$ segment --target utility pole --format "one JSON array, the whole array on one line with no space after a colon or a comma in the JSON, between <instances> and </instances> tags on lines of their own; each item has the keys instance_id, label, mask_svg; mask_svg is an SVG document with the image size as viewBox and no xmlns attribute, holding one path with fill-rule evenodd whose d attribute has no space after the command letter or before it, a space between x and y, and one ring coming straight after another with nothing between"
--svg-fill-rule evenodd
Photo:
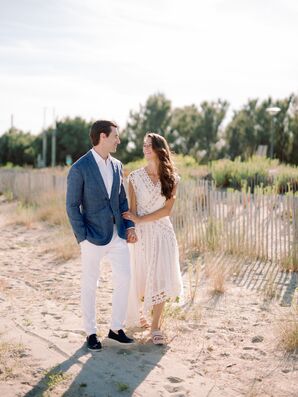
<instances>
[{"instance_id":1,"label":"utility pole","mask_svg":"<svg viewBox=\"0 0 298 397\"><path fill-rule=\"evenodd\" d=\"M42 150L42 155L43 167L46 167L47 151L47 144L46 127L46 113L47 109L48 108L44 107L43 116L43 133Z\"/></svg>"},{"instance_id":2,"label":"utility pole","mask_svg":"<svg viewBox=\"0 0 298 397\"><path fill-rule=\"evenodd\" d=\"M52 142L51 149L52 147L51 154L51 166L54 167L56 166L56 123L55 108L53 108L53 123L52 138Z\"/></svg>"},{"instance_id":3,"label":"utility pole","mask_svg":"<svg viewBox=\"0 0 298 397\"><path fill-rule=\"evenodd\" d=\"M11 114L11 126L10 131L13 131L14 127L14 116L15 115Z\"/></svg>"}]
</instances>

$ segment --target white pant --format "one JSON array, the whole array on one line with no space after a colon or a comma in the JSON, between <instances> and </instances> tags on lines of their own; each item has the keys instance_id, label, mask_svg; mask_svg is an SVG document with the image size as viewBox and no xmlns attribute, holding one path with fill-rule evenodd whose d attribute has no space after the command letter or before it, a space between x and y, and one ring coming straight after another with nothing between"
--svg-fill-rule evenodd
<instances>
[{"instance_id":1,"label":"white pant","mask_svg":"<svg viewBox=\"0 0 298 397\"><path fill-rule=\"evenodd\" d=\"M119 237L115 227L113 237L109 244L102 246L95 245L86 240L80 243L82 264L81 289L81 304L85 330L87 335L96 334L96 290L100 272L100 263L104 257L110 261L112 266L112 282L113 286L112 309L112 319L110 328L113 330L118 330L123 328L126 315L129 289L130 279L130 269L129 252L127 242Z\"/></svg>"}]
</instances>

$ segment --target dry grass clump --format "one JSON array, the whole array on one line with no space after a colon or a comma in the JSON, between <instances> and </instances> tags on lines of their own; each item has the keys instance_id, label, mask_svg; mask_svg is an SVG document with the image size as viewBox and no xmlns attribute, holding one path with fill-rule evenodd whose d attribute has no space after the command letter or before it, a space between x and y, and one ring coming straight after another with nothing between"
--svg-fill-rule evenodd
<instances>
[{"instance_id":1,"label":"dry grass clump","mask_svg":"<svg viewBox=\"0 0 298 397\"><path fill-rule=\"evenodd\" d=\"M69 225L65 206L65 194L60 192L52 191L43 194L36 198L32 203L32 207L36 215L37 221L41 221L46 222L54 226L62 226L66 227Z\"/></svg>"},{"instance_id":2,"label":"dry grass clump","mask_svg":"<svg viewBox=\"0 0 298 397\"><path fill-rule=\"evenodd\" d=\"M298 321L293 320L286 323L284 323L281 327L281 334L280 338L281 346L288 352L293 352L298 353Z\"/></svg>"},{"instance_id":3,"label":"dry grass clump","mask_svg":"<svg viewBox=\"0 0 298 397\"><path fill-rule=\"evenodd\" d=\"M13 224L23 225L30 229L33 225L39 222L45 222L49 225L55 227L55 234L52 240L44 244L44 252L51 252L55 253L56 258L65 261L77 257L79 253L78 245L73 235L68 219L65 206L65 194L60 192L50 191L52 192L47 192L35 198L34 202L26 203L20 202L15 212L12 214L8 223Z\"/></svg>"},{"instance_id":4,"label":"dry grass clump","mask_svg":"<svg viewBox=\"0 0 298 397\"><path fill-rule=\"evenodd\" d=\"M16 377L18 373L18 370L21 366L20 360L25 354L26 349L24 345L20 343L12 343L5 341L0 341L0 379L5 381Z\"/></svg>"},{"instance_id":5,"label":"dry grass clump","mask_svg":"<svg viewBox=\"0 0 298 397\"><path fill-rule=\"evenodd\" d=\"M187 318L187 314L183 307L176 304L171 303L167 302L165 305L163 312L162 322L164 322L167 318L181 320L186 320Z\"/></svg>"},{"instance_id":6,"label":"dry grass clump","mask_svg":"<svg viewBox=\"0 0 298 397\"><path fill-rule=\"evenodd\" d=\"M281 269L285 271L289 271L298 272L298 258L295 260L293 257L289 256L290 257L285 257L281 259L280 263Z\"/></svg>"},{"instance_id":7,"label":"dry grass clump","mask_svg":"<svg viewBox=\"0 0 298 397\"><path fill-rule=\"evenodd\" d=\"M279 347L283 349L285 352L290 353L298 354L298 305L297 301L298 293L297 287L293 296L293 302L289 312L286 316L281 317L276 328L278 343Z\"/></svg>"},{"instance_id":8,"label":"dry grass clump","mask_svg":"<svg viewBox=\"0 0 298 397\"><path fill-rule=\"evenodd\" d=\"M278 334L279 346L284 350L289 353L298 353L298 305L292 309L291 315L286 318L282 318L278 326Z\"/></svg>"},{"instance_id":9,"label":"dry grass clump","mask_svg":"<svg viewBox=\"0 0 298 397\"><path fill-rule=\"evenodd\" d=\"M70 229L61 228L57 232L55 236L51 242L44 245L44 252L54 252L57 259L65 261L78 257L79 253L79 247Z\"/></svg>"},{"instance_id":10,"label":"dry grass clump","mask_svg":"<svg viewBox=\"0 0 298 397\"><path fill-rule=\"evenodd\" d=\"M272 299L278 298L277 287L275 281L274 268L269 275L266 283L263 289L263 294L266 300L274 300Z\"/></svg>"},{"instance_id":11,"label":"dry grass clump","mask_svg":"<svg viewBox=\"0 0 298 397\"><path fill-rule=\"evenodd\" d=\"M21 225L24 226L29 229L33 227L33 226L38 220L36 210L32 206L28 206L24 205L20 202L14 212L10 214L9 218L6 222L7 225L13 224L17 225Z\"/></svg>"},{"instance_id":12,"label":"dry grass clump","mask_svg":"<svg viewBox=\"0 0 298 397\"><path fill-rule=\"evenodd\" d=\"M226 283L228 275L228 269L226 261L229 259L222 256L218 256L212 260L208 260L205 265L205 275L209 282L209 291L211 295L215 295L222 294L226 291Z\"/></svg>"},{"instance_id":13,"label":"dry grass clump","mask_svg":"<svg viewBox=\"0 0 298 397\"><path fill-rule=\"evenodd\" d=\"M226 290L226 275L222 268L218 268L211 274L210 281L210 293L213 295L223 294Z\"/></svg>"},{"instance_id":14,"label":"dry grass clump","mask_svg":"<svg viewBox=\"0 0 298 397\"><path fill-rule=\"evenodd\" d=\"M188 264L187 274L188 274L189 291L189 295L190 303L192 304L194 303L199 289L199 285L201 274L201 265L199 257L194 259L191 259Z\"/></svg>"},{"instance_id":15,"label":"dry grass clump","mask_svg":"<svg viewBox=\"0 0 298 397\"><path fill-rule=\"evenodd\" d=\"M9 223L21 225L31 228L34 223L42 221L47 223L53 226L62 226L68 228L69 224L66 212L65 205L65 195L60 192L50 191L52 192L47 192L35 198L32 202L28 203L20 202L15 212L11 215L11 219Z\"/></svg>"}]
</instances>

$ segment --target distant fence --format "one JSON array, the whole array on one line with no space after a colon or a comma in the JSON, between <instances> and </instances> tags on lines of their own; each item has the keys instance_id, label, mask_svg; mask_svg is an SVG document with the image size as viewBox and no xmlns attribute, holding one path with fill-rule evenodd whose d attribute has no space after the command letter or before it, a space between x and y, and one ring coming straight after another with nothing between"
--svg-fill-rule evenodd
<instances>
[{"instance_id":1,"label":"distant fence","mask_svg":"<svg viewBox=\"0 0 298 397\"><path fill-rule=\"evenodd\" d=\"M27 170L0 169L0 193L10 192L14 198L30 202L40 194L44 192L53 191L62 192L66 191L66 174L52 173L49 171Z\"/></svg>"},{"instance_id":2,"label":"distant fence","mask_svg":"<svg viewBox=\"0 0 298 397\"><path fill-rule=\"evenodd\" d=\"M215 188L210 182L197 179L180 182L172 218L180 248L181 254L184 256L196 249L201 250L214 250L234 254L240 254L285 264L298 263L298 197L292 194L282 195L261 192L249 193L234 191L221 191ZM66 192L66 174L52 174L48 171L20 171L0 169L0 192L10 192L16 198L30 201L42 193L49 191Z\"/></svg>"}]
</instances>

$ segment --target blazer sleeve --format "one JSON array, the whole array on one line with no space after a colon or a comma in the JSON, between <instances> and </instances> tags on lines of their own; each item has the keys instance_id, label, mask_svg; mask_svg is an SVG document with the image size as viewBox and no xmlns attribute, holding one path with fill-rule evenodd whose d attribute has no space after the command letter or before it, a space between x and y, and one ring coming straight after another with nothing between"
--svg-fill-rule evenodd
<instances>
[{"instance_id":1,"label":"blazer sleeve","mask_svg":"<svg viewBox=\"0 0 298 397\"><path fill-rule=\"evenodd\" d=\"M125 212L129 210L128 202L126 194L123 183L123 167L121 162L120 175L120 184L119 203L120 211L121 213ZM129 220L123 219L124 223L126 229L130 228L135 227L135 223Z\"/></svg>"},{"instance_id":2,"label":"blazer sleeve","mask_svg":"<svg viewBox=\"0 0 298 397\"><path fill-rule=\"evenodd\" d=\"M84 183L82 175L80 171L75 167L71 167L67 179L66 207L67 212L69 219L71 225L75 236L78 242L84 241L86 238L86 228L81 211L80 210L80 206L82 203L83 191Z\"/></svg>"}]
</instances>

